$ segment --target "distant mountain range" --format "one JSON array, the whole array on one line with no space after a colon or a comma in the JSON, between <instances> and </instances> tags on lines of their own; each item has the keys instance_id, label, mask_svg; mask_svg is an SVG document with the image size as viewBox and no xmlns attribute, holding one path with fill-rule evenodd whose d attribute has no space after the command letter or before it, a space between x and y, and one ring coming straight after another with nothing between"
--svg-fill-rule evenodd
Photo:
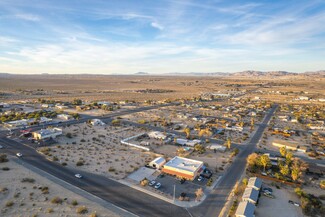
<instances>
[{"instance_id":1,"label":"distant mountain range","mask_svg":"<svg viewBox=\"0 0 325 217\"><path fill-rule=\"evenodd\" d=\"M309 75L325 77L325 70L306 72L302 73L298 73L283 71L267 71L265 72L261 71L247 70L249 71L236 72L232 73L226 72L217 72L207 73L201 72L203 73L197 72L184 73L180 73L174 72L176 73L167 73L163 75L173 75L178 76L182 75L182 76L186 75L191 76L231 76L248 77L252 77L269 76L273 77L282 76L293 76L302 75L309 76Z\"/></svg>"},{"instance_id":2,"label":"distant mountain range","mask_svg":"<svg viewBox=\"0 0 325 217\"><path fill-rule=\"evenodd\" d=\"M43 73L39 75L42 76L53 76L58 75L63 76L63 75L72 77L76 75L81 76L102 76L117 75L115 76L121 75L125 76L130 75L153 75L153 76L157 75L168 76L217 76L224 77L228 76L231 77L235 76L242 77L258 77L267 76L271 77L290 76L309 76L324 77L325 79L325 70L313 71L309 71L301 73L290 72L284 71L260 71L249 70L245 71L231 73L229 72L211 72L207 73L203 72L193 72L183 73L179 72L161 73L163 74L155 73L143 72L139 72L132 74L76 74L53 74ZM0 73L0 78L4 78L12 76L16 76L29 75L27 74L2 73ZM38 75L36 74L30 74L33 75Z\"/></svg>"}]
</instances>

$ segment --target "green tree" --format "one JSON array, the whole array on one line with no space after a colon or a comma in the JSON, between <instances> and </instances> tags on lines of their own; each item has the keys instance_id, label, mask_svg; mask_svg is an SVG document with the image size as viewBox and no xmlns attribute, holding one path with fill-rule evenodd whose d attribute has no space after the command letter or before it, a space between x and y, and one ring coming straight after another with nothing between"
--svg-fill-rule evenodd
<instances>
[{"instance_id":1,"label":"green tree","mask_svg":"<svg viewBox=\"0 0 325 217\"><path fill-rule=\"evenodd\" d=\"M226 143L227 148L230 149L231 149L231 139L232 138L228 137Z\"/></svg>"},{"instance_id":2,"label":"green tree","mask_svg":"<svg viewBox=\"0 0 325 217\"><path fill-rule=\"evenodd\" d=\"M291 164L293 157L293 153L291 152L287 152L286 157L285 155L286 159L286 164L289 165Z\"/></svg>"},{"instance_id":3,"label":"green tree","mask_svg":"<svg viewBox=\"0 0 325 217\"><path fill-rule=\"evenodd\" d=\"M190 138L190 134L191 132L190 128L186 127L184 130L185 135L186 133L186 138L190 139L188 138Z\"/></svg>"},{"instance_id":4,"label":"green tree","mask_svg":"<svg viewBox=\"0 0 325 217\"><path fill-rule=\"evenodd\" d=\"M287 152L286 147L281 147L279 150L280 153L282 157L286 157Z\"/></svg>"},{"instance_id":5,"label":"green tree","mask_svg":"<svg viewBox=\"0 0 325 217\"><path fill-rule=\"evenodd\" d=\"M250 154L247 158L247 163L250 168L251 169L257 165L258 163L258 158L259 158L258 154L254 153Z\"/></svg>"},{"instance_id":6,"label":"green tree","mask_svg":"<svg viewBox=\"0 0 325 217\"><path fill-rule=\"evenodd\" d=\"M280 173L285 176L289 175L290 174L290 170L288 166L289 165L284 165L286 166L281 166L280 169Z\"/></svg>"},{"instance_id":7,"label":"green tree","mask_svg":"<svg viewBox=\"0 0 325 217\"><path fill-rule=\"evenodd\" d=\"M261 155L259 159L261 164L263 167L264 172L266 168L267 167L271 165L271 160L270 162L269 156L265 155L262 155L262 157Z\"/></svg>"}]
</instances>

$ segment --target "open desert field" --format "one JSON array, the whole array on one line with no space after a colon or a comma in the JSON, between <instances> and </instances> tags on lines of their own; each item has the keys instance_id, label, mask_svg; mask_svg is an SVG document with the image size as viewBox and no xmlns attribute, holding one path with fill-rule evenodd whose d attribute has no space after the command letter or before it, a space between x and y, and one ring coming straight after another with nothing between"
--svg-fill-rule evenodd
<instances>
[{"instance_id":1,"label":"open desert field","mask_svg":"<svg viewBox=\"0 0 325 217\"><path fill-rule=\"evenodd\" d=\"M215 92L238 91L257 89L268 92L273 91L278 91L295 92L306 91L313 96L319 96L324 95L325 78L319 77L312 78L303 76L290 76L278 77L264 76L260 77L228 76L181 76L127 75L10 75L2 74L0 78L0 101L10 101L28 99L49 98L59 100L72 100L76 98L84 99L89 101L94 100L108 100L112 101L127 100L143 101L151 99L156 100L184 98L196 97L207 92ZM268 93L264 97L271 100L289 98L287 95L275 95Z\"/></svg>"},{"instance_id":2,"label":"open desert field","mask_svg":"<svg viewBox=\"0 0 325 217\"><path fill-rule=\"evenodd\" d=\"M0 216L7 217L39 216L37 217L46 216L59 216L63 217L80 216L83 212L85 216L102 216L115 217L119 216L111 211L70 191L51 181L39 175L17 163L11 160L8 162L0 164L1 170L0 174L1 178L0 191ZM2 168L7 168L10 169L6 171Z\"/></svg>"}]
</instances>

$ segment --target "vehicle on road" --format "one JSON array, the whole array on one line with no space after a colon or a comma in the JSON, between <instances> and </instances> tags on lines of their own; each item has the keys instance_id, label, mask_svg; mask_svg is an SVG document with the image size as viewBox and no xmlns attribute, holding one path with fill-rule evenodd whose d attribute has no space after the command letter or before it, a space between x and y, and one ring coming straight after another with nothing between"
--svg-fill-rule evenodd
<instances>
[{"instance_id":1,"label":"vehicle on road","mask_svg":"<svg viewBox=\"0 0 325 217\"><path fill-rule=\"evenodd\" d=\"M153 180L149 182L149 186L153 186L157 183L155 182L157 181Z\"/></svg>"},{"instance_id":2,"label":"vehicle on road","mask_svg":"<svg viewBox=\"0 0 325 217\"><path fill-rule=\"evenodd\" d=\"M16 153L17 158L18 157L22 157L22 154L20 153Z\"/></svg>"},{"instance_id":3,"label":"vehicle on road","mask_svg":"<svg viewBox=\"0 0 325 217\"><path fill-rule=\"evenodd\" d=\"M75 177L81 179L82 177L82 175L80 174L75 174Z\"/></svg>"},{"instance_id":4,"label":"vehicle on road","mask_svg":"<svg viewBox=\"0 0 325 217\"><path fill-rule=\"evenodd\" d=\"M161 187L161 183L157 183L154 188L157 189L159 189Z\"/></svg>"}]
</instances>

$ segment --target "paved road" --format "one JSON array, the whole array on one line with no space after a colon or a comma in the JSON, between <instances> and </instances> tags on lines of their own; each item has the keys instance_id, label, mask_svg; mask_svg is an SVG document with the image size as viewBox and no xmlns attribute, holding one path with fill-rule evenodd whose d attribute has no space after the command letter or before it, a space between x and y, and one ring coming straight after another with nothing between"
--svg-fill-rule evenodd
<instances>
[{"instance_id":1,"label":"paved road","mask_svg":"<svg viewBox=\"0 0 325 217\"><path fill-rule=\"evenodd\" d=\"M246 160L247 156L253 152L262 135L275 111L278 106L276 104L267 114L263 122L258 128L248 144L247 144L245 149L240 152L234 161L225 173L220 180L219 184L217 186L210 195L208 195L205 201L197 207L188 209L194 216L201 217L205 216L208 217L217 217L220 213L225 204L228 197L235 184L239 179L243 173L246 165Z\"/></svg>"},{"instance_id":2,"label":"paved road","mask_svg":"<svg viewBox=\"0 0 325 217\"><path fill-rule=\"evenodd\" d=\"M49 161L33 149L13 140L6 138L0 138L0 144L5 147L1 151L14 156L18 152L24 153L21 160L56 177L82 189L107 201L130 212L140 216L173 216L186 217L191 215L183 208L174 205L142 192L136 190L110 179L97 175L78 171L66 168L54 162ZM79 172L83 174L85 178L79 179L75 178L74 175Z\"/></svg>"}]
</instances>

